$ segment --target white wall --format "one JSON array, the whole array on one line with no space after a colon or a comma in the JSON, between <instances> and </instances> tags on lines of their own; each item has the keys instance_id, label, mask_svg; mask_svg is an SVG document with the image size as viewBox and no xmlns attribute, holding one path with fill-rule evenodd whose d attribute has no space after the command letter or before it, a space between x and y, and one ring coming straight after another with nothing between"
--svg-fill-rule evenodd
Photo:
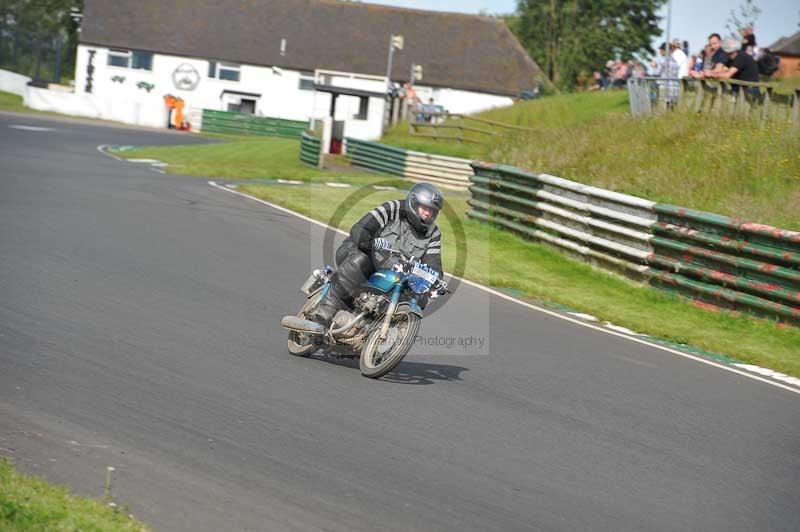
<instances>
[{"instance_id":1,"label":"white wall","mask_svg":"<svg viewBox=\"0 0 800 532\"><path fill-rule=\"evenodd\" d=\"M24 96L27 83L32 80L29 77L9 71L4 70L0 70L0 91L12 93L20 96Z\"/></svg>"},{"instance_id":2,"label":"white wall","mask_svg":"<svg viewBox=\"0 0 800 532\"><path fill-rule=\"evenodd\" d=\"M26 86L25 93L23 97L25 106L38 110L54 112L76 116L95 118L151 127L166 127L166 108L160 98L156 96L136 100L115 98L111 99L105 98L91 94L81 94Z\"/></svg>"},{"instance_id":3,"label":"white wall","mask_svg":"<svg viewBox=\"0 0 800 532\"><path fill-rule=\"evenodd\" d=\"M256 107L256 115L276 117L294 120L308 120L314 107L314 90L299 90L300 72L283 69L275 70L271 68L246 65L240 66L240 82L208 78L209 61L201 59L154 54L151 71L118 67L108 65L108 48L82 45L78 47L75 81L77 93L85 93L89 50L95 50L92 94L115 100L148 101L152 95L160 99L169 94L182 98L189 109L227 110L227 100L221 98L224 90L260 95ZM177 88L173 81L173 73L176 68L185 64L191 65L199 75L199 83L193 91ZM317 108L327 110L329 103L329 95L317 94ZM136 86L142 81L155 85L150 93ZM123 82L111 81L114 76L125 77Z\"/></svg>"},{"instance_id":4,"label":"white wall","mask_svg":"<svg viewBox=\"0 0 800 532\"><path fill-rule=\"evenodd\" d=\"M225 90L260 95L256 104L256 115L304 121L327 117L330 109L331 94L299 89L301 73L293 70L241 64L239 82L208 77L209 62L203 59L154 54L151 71L118 67L108 65L108 48L82 44L78 47L75 76L76 95L92 97L88 100L71 100L63 105L77 106L87 114L92 108L87 102L91 101L102 117L114 120L110 115L125 117L125 121L138 120L132 123L151 124L155 127L165 127L166 119L163 98L168 93L182 98L186 104L186 114L191 116L201 109L227 110L227 100L221 96ZM359 139L374 140L380 137L385 103L382 97L369 97L368 120L354 119L359 110L359 97L341 96L337 99L336 120L346 120L345 134ZM424 102L433 95L435 102L453 113L469 113L513 104L512 98L452 89L436 89L418 85L417 92ZM385 92L385 80L374 78L333 74L329 80L332 85L380 93ZM178 89L173 81L173 73L180 65L190 64L198 73L199 82L194 90ZM87 69L90 49L94 52L91 96L86 93ZM38 106L56 106L61 101L37 95L33 100ZM136 86L140 81L155 85L150 92ZM116 76L125 78L120 82L111 81Z\"/></svg>"},{"instance_id":5,"label":"white wall","mask_svg":"<svg viewBox=\"0 0 800 532\"><path fill-rule=\"evenodd\" d=\"M493 108L513 105L514 101L511 97L454 89L427 87L423 85L414 85L417 95L423 103L428 103L429 98L433 97L435 105L442 105L448 112L456 114L469 114L484 111Z\"/></svg>"}]
</instances>

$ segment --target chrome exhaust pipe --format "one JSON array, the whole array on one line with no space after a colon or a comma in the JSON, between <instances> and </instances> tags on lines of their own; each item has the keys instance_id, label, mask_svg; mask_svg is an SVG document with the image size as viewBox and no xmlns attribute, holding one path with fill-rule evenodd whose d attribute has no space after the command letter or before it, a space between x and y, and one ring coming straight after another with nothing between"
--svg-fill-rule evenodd
<instances>
[{"instance_id":1,"label":"chrome exhaust pipe","mask_svg":"<svg viewBox=\"0 0 800 532\"><path fill-rule=\"evenodd\" d=\"M282 320L281 324L283 328L293 331L310 334L320 335L324 335L326 329L321 325L312 321L303 319L296 316L285 316Z\"/></svg>"},{"instance_id":2,"label":"chrome exhaust pipe","mask_svg":"<svg viewBox=\"0 0 800 532\"><path fill-rule=\"evenodd\" d=\"M366 312L362 312L354 317L347 323L341 327L330 331L331 336L336 336L345 332L349 330L359 323L360 323L366 314Z\"/></svg>"}]
</instances>

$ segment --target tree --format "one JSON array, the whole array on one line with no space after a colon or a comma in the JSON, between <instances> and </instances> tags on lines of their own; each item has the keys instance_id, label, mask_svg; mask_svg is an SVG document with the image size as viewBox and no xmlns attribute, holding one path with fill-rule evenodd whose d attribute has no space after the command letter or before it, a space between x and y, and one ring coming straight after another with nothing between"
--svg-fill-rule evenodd
<instances>
[{"instance_id":1,"label":"tree","mask_svg":"<svg viewBox=\"0 0 800 532\"><path fill-rule=\"evenodd\" d=\"M57 43L66 44L65 49L61 50L61 67L67 71L74 63L75 49L77 45L77 26L70 15L70 8L82 9L84 0L0 0L0 66L22 73L37 76L40 64L47 56L47 73L51 73L56 69L54 64L57 60Z\"/></svg>"},{"instance_id":2,"label":"tree","mask_svg":"<svg viewBox=\"0 0 800 532\"><path fill-rule=\"evenodd\" d=\"M518 0L516 17L507 19L512 29L537 63L555 85L564 88L573 88L580 72L589 72L597 69L609 59L617 57L627 60L640 53L653 53L650 43L653 37L661 34L656 13L665 0Z\"/></svg>"},{"instance_id":3,"label":"tree","mask_svg":"<svg viewBox=\"0 0 800 532\"><path fill-rule=\"evenodd\" d=\"M754 0L746 0L739 6L738 10L730 10L726 25L730 37L736 39L740 39L739 31L746 28L752 28L761 12L761 9L756 5Z\"/></svg>"}]
</instances>

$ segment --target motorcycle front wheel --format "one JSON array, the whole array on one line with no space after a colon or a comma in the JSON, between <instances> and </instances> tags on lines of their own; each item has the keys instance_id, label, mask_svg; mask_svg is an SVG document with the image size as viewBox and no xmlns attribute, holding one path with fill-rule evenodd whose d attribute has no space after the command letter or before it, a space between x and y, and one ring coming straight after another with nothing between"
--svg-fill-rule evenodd
<instances>
[{"instance_id":1,"label":"motorcycle front wheel","mask_svg":"<svg viewBox=\"0 0 800 532\"><path fill-rule=\"evenodd\" d=\"M417 315L409 313L407 314L396 314L392 319L386 339L381 343L379 336L381 319L376 322L376 327L371 331L361 352L360 359L360 371L366 377L377 379L392 371L402 360L410 350L419 330L421 319Z\"/></svg>"},{"instance_id":2,"label":"motorcycle front wheel","mask_svg":"<svg viewBox=\"0 0 800 532\"><path fill-rule=\"evenodd\" d=\"M288 350L292 355L300 357L309 357L318 350L322 342L319 336L301 333L296 331L289 331L287 345ZM306 302L297 313L298 317L305 319L309 316L323 297L323 289L308 298Z\"/></svg>"}]
</instances>

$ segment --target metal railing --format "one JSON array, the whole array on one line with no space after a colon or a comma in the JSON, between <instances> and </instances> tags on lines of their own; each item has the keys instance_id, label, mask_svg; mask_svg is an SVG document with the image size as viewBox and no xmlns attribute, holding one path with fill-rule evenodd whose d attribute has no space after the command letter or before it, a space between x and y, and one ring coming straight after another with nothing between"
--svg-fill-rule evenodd
<instances>
[{"instance_id":1,"label":"metal railing","mask_svg":"<svg viewBox=\"0 0 800 532\"><path fill-rule=\"evenodd\" d=\"M501 136L513 132L532 132L532 129L468 115L443 112L432 113L412 114L409 122L411 135L421 137L430 138L434 140L449 140L461 143L484 144L493 137ZM419 117L427 117L430 121L420 120Z\"/></svg>"},{"instance_id":2,"label":"metal railing","mask_svg":"<svg viewBox=\"0 0 800 532\"><path fill-rule=\"evenodd\" d=\"M705 305L740 310L800 326L800 233L651 201L582 184L549 175L528 172L508 166L475 162L472 166L474 170L468 216L494 224L516 233L554 245L570 254L595 265L688 297Z\"/></svg>"},{"instance_id":3,"label":"metal railing","mask_svg":"<svg viewBox=\"0 0 800 532\"><path fill-rule=\"evenodd\" d=\"M380 172L407 178L412 181L421 182L431 182L451 188L465 190L469 185L473 172L469 160L402 149L374 142L360 140L349 137L345 139L346 156L354 165Z\"/></svg>"},{"instance_id":4,"label":"metal railing","mask_svg":"<svg viewBox=\"0 0 800 532\"><path fill-rule=\"evenodd\" d=\"M322 169L323 155L321 139L305 131L302 135L300 145L300 160L307 164Z\"/></svg>"},{"instance_id":5,"label":"metal railing","mask_svg":"<svg viewBox=\"0 0 800 532\"><path fill-rule=\"evenodd\" d=\"M273 136L300 139L302 135L308 126L307 122L257 116L248 114L204 109L202 116L203 131L217 133L241 135Z\"/></svg>"},{"instance_id":6,"label":"metal railing","mask_svg":"<svg viewBox=\"0 0 800 532\"><path fill-rule=\"evenodd\" d=\"M754 118L763 121L772 120L790 122L795 127L800 126L800 88L791 92L772 83L754 83L728 79L660 78L646 77L644 78L629 78L628 83L629 100L632 115L638 117L647 116L659 111L670 109L724 116L737 116Z\"/></svg>"}]
</instances>

